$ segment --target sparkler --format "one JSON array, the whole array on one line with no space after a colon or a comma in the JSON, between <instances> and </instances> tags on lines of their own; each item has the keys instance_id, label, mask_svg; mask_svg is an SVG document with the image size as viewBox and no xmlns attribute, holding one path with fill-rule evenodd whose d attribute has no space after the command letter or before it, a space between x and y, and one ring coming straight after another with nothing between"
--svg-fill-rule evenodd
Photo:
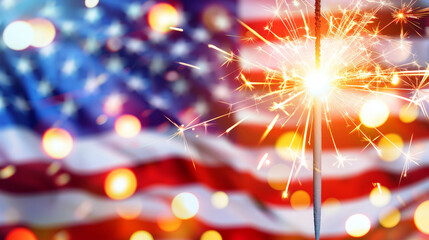
<instances>
[{"instance_id":1,"label":"sparkler","mask_svg":"<svg viewBox=\"0 0 429 240\"><path fill-rule=\"evenodd\" d=\"M357 102L370 96L379 98L387 97L406 102L409 106L414 105L420 107L423 113L428 116L424 103L427 99L425 87L429 86L429 67L423 68L414 61L396 66L387 57L396 51L411 53L406 50L407 43L406 39L407 33L404 29L406 25L419 34L418 18L429 15L429 8L414 8L415 0L396 8L383 0L352 1L349 6L339 6L340 17L328 11L321 13L321 0L316 0L313 7L307 0L295 0L291 5L287 1L277 0L274 18L284 26L286 37L272 30L272 24L268 24L265 29L274 41L270 40L243 22L239 21L241 25L262 42L263 46L258 48L259 52L275 62L273 67L265 61L261 64L257 59L243 57L210 44L209 47L221 53L225 58L225 65L235 60L247 66L262 70L265 74L265 79L258 81L247 77L246 66L238 72L237 78L243 85L237 89L259 92L232 106L250 102L256 102L233 110L229 113L185 128L179 128L180 132L200 126L204 126L209 122L242 110L263 105L276 114L259 141L263 141L278 122L284 125L289 121L296 120L296 133L303 132L301 153L296 153L283 197L287 197L290 183L302 167L307 167L305 149L312 138L313 156L314 218L315 238L319 240L321 212L321 163L322 119L324 119L337 155L338 166L343 166L345 158L338 149L331 125L331 115L338 113L353 129L351 133L358 132L364 140L380 154L382 150L374 143L375 139L386 136L377 128L382 124L365 124L379 135L373 138L363 128L364 121L358 122L353 115L358 110L346 98L357 98ZM387 28L398 23L401 30L397 42L382 35ZM392 20L382 27L378 22L377 13L384 8L392 11ZM404 157L405 161L402 177L406 177L406 171L410 162L414 162L410 152L406 153L392 141L388 139ZM314 36L309 25L310 19L308 10L314 7L315 23ZM380 45L395 42L397 46L389 50L379 50ZM242 119L227 129L225 133L230 132L246 119ZM323 20L327 25L327 30L322 32L321 24ZM258 166L259 170L266 157L265 155ZM412 96L404 96L404 91ZM307 60L315 59L314 64ZM417 70L409 70L410 66ZM322 34L324 42L321 44ZM311 47L315 45L315 52Z\"/></svg>"},{"instance_id":2,"label":"sparkler","mask_svg":"<svg viewBox=\"0 0 429 240\"><path fill-rule=\"evenodd\" d=\"M320 233L321 217L321 194L322 190L321 177L321 164L322 142L322 131L321 127L322 123L321 103L319 99L315 98L314 101L313 112L314 110L313 119L313 185L313 205L314 221L315 239L319 240ZM321 31L321 0L315 0L315 33L316 37L315 44L315 58L316 72L320 72L320 65ZM324 80L318 79L319 81Z\"/></svg>"}]
</instances>

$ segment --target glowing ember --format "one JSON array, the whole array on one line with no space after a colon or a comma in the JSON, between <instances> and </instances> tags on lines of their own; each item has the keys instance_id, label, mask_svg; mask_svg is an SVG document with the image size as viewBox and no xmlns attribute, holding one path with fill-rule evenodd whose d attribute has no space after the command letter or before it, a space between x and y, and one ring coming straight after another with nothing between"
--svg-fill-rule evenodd
<instances>
[{"instance_id":1,"label":"glowing ember","mask_svg":"<svg viewBox=\"0 0 429 240\"><path fill-rule=\"evenodd\" d=\"M154 240L153 236L148 232L146 231L141 230L137 231L131 235L130 240Z\"/></svg>"},{"instance_id":2,"label":"glowing ember","mask_svg":"<svg viewBox=\"0 0 429 240\"><path fill-rule=\"evenodd\" d=\"M28 22L31 26L33 30L34 34L34 38L32 43L30 44L34 47L36 47L40 48L45 47L52 43L56 35L56 30L53 24L49 21L45 19L39 18L35 19L33 19Z\"/></svg>"},{"instance_id":3,"label":"glowing ember","mask_svg":"<svg viewBox=\"0 0 429 240\"><path fill-rule=\"evenodd\" d=\"M362 214L355 214L348 218L345 226L347 234L348 234L353 237L361 237L365 235L370 231L371 225L370 221L368 217Z\"/></svg>"},{"instance_id":4,"label":"glowing ember","mask_svg":"<svg viewBox=\"0 0 429 240\"><path fill-rule=\"evenodd\" d=\"M414 222L416 226L422 233L429 234L429 200L420 204L417 208L414 214Z\"/></svg>"},{"instance_id":5,"label":"glowing ember","mask_svg":"<svg viewBox=\"0 0 429 240\"><path fill-rule=\"evenodd\" d=\"M131 138L137 136L141 129L141 124L139 120L135 117L131 115L121 115L115 122L115 130L119 136L126 138Z\"/></svg>"},{"instance_id":6,"label":"glowing ember","mask_svg":"<svg viewBox=\"0 0 429 240\"><path fill-rule=\"evenodd\" d=\"M27 48L32 44L34 37L34 33L33 29L29 23L22 21L15 21L6 26L6 27L3 32L3 40L7 47L14 50L23 50Z\"/></svg>"},{"instance_id":7,"label":"glowing ember","mask_svg":"<svg viewBox=\"0 0 429 240\"><path fill-rule=\"evenodd\" d=\"M180 219L189 219L195 216L197 213L199 209L199 202L197 198L194 194L186 192L177 195L173 200L171 206L172 211L175 216Z\"/></svg>"},{"instance_id":8,"label":"glowing ember","mask_svg":"<svg viewBox=\"0 0 429 240\"><path fill-rule=\"evenodd\" d=\"M12 230L6 235L6 236L5 240L37 240L37 238L34 234L34 233L29 230L25 228L16 228Z\"/></svg>"},{"instance_id":9,"label":"glowing ember","mask_svg":"<svg viewBox=\"0 0 429 240\"><path fill-rule=\"evenodd\" d=\"M222 209L226 207L227 207L229 200L228 196L225 192L221 191L214 192L211 198L211 202L214 207L218 209Z\"/></svg>"},{"instance_id":10,"label":"glowing ember","mask_svg":"<svg viewBox=\"0 0 429 240\"><path fill-rule=\"evenodd\" d=\"M60 159L64 158L70 154L72 150L73 146L73 140L70 134L66 130L58 128L51 128L45 132L42 138L42 147L46 154L51 157L56 159Z\"/></svg>"},{"instance_id":11,"label":"glowing ember","mask_svg":"<svg viewBox=\"0 0 429 240\"><path fill-rule=\"evenodd\" d=\"M148 21L150 26L153 30L161 33L165 33L171 30L177 26L179 22L179 15L177 11L172 5L165 3L161 3L154 5L150 10L148 16Z\"/></svg>"},{"instance_id":12,"label":"glowing ember","mask_svg":"<svg viewBox=\"0 0 429 240\"><path fill-rule=\"evenodd\" d=\"M214 230L209 230L205 232L204 232L201 237L200 240L222 240L222 237L220 233Z\"/></svg>"},{"instance_id":13,"label":"glowing ember","mask_svg":"<svg viewBox=\"0 0 429 240\"><path fill-rule=\"evenodd\" d=\"M130 170L122 168L123 169L116 169L109 173L105 180L104 188L107 195L109 197L116 200L120 200L128 198L133 195L136 190L137 186L137 181L134 173Z\"/></svg>"}]
</instances>

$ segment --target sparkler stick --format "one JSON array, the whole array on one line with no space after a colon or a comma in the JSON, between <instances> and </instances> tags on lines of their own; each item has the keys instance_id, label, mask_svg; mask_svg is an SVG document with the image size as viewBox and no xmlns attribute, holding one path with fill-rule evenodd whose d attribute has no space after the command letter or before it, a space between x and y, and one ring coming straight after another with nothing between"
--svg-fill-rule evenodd
<instances>
[{"instance_id":1,"label":"sparkler stick","mask_svg":"<svg viewBox=\"0 0 429 240\"><path fill-rule=\"evenodd\" d=\"M321 217L321 150L322 135L321 126L321 106L320 99L314 98L313 117L313 205L314 223L315 239L319 240L320 233ZM321 25L321 0L315 0L315 32L316 36L315 43L315 59L316 71L320 71L320 59Z\"/></svg>"}]
</instances>

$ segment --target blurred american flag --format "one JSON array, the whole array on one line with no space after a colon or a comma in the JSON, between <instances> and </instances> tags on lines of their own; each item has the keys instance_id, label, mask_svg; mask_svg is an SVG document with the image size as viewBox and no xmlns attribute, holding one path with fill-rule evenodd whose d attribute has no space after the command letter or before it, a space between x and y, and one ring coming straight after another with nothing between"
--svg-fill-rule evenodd
<instances>
[{"instance_id":1,"label":"blurred american flag","mask_svg":"<svg viewBox=\"0 0 429 240\"><path fill-rule=\"evenodd\" d=\"M256 58L259 41L239 41L249 36L248 32L237 24L236 17L261 32L272 17L271 6L275 6L275 1L251 0L193 0L165 2L177 9L180 20L177 26L181 31L156 32L149 26L148 14L159 1L115 0L88 1L22 0L1 0L0 31L16 20L46 19L55 26L56 36L52 43L42 48L30 47L21 51L12 51L2 39L0 47L0 236L8 240L53 239L57 240L112 239L199 239L208 240L231 239L312 239L313 231L311 202L312 190L311 170L303 170L290 187L290 200L281 197L292 164L282 159L275 147L278 140L295 126L276 127L268 138L259 145L259 139L272 117L263 111L258 112L227 135L217 136L242 118L241 113L233 114L200 129L186 133L188 150L179 138L169 139L177 130L166 118L178 123L200 122L229 112L231 103L239 99L234 72L240 63L220 67L225 60L215 51L208 48L208 44ZM429 230L419 232L413 219L417 206L429 199L429 159L426 153L429 130L426 119L421 116L412 123L402 123L397 114L400 107L393 105L392 116L382 128L386 132L399 134L406 144L413 137L413 151L421 152L417 165L411 165L407 177L400 180L404 160L382 161L373 149L362 150L361 138L351 136L342 119L337 119L339 147L356 160L341 168L334 167L335 159L329 137L325 140L323 160L323 194L322 239L350 239L345 226L348 219L356 214L364 214L370 221L371 229L362 239L427 239ZM42 135L51 128L62 128L73 137L73 148L69 155L59 160L50 157L42 150ZM112 171L124 168L131 170L136 179L136 191L126 199L116 200L107 192L129 187L127 180L117 188L108 185ZM174 197L183 192L191 193L198 201L198 211L191 219L180 220L175 212ZM134 138L124 138L115 132L115 121L126 114L138 119L143 128ZM422 65L429 60L427 39L415 35L407 38L418 63ZM270 163L257 169L258 163L267 152ZM264 77L258 70L248 69L251 78ZM340 1L328 0L323 2L325 8L336 6ZM426 19L422 19L420 34L425 35ZM386 215L394 223L399 211L399 223L386 224ZM397 30L393 25L390 35L397 37ZM196 203L186 207L196 211ZM426 6L428 1L419 1L420 6ZM402 56L404 63L412 56ZM181 62L196 66L186 68ZM98 6L87 8L91 2Z\"/></svg>"}]
</instances>

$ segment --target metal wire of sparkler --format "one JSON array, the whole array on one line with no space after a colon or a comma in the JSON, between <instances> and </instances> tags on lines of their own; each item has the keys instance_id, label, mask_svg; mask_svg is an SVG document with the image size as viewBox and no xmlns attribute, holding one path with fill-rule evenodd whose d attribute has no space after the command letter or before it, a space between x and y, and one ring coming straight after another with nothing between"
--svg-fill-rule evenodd
<instances>
[{"instance_id":1,"label":"metal wire of sparkler","mask_svg":"<svg viewBox=\"0 0 429 240\"><path fill-rule=\"evenodd\" d=\"M313 205L314 223L315 239L318 240L320 235L321 215L321 150L322 135L321 126L321 107L320 99L314 98L314 105L313 110L314 110L313 119ZM315 59L316 71L320 71L320 56L321 34L321 0L315 0L315 33L316 37L315 42Z\"/></svg>"}]
</instances>

